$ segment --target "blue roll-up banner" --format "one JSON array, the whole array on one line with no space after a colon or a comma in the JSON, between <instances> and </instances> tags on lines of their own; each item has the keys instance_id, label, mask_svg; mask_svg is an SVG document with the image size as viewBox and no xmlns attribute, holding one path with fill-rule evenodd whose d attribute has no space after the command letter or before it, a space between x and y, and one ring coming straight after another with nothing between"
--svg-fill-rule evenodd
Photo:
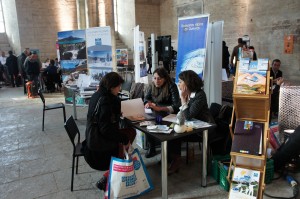
<instances>
[{"instance_id":1,"label":"blue roll-up banner","mask_svg":"<svg viewBox=\"0 0 300 199\"><path fill-rule=\"evenodd\" d=\"M178 83L178 75L183 71L188 70L192 70L199 74L200 78L203 79L204 69L206 57L207 35L209 20L209 15L201 15L197 16L178 18L178 52L177 56L176 77L176 83Z\"/></svg>"}]
</instances>

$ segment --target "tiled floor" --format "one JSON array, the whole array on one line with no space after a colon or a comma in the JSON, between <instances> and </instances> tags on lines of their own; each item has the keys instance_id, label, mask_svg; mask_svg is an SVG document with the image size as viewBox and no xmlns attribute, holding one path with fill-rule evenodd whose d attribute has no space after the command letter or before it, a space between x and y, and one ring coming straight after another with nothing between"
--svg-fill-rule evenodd
<instances>
[{"instance_id":1,"label":"tiled floor","mask_svg":"<svg viewBox=\"0 0 300 199\"><path fill-rule=\"evenodd\" d=\"M71 170L71 157L72 147L63 125L62 110L54 110L46 112L45 127L45 132L42 131L42 104L39 98L35 99L28 99L23 94L23 88L12 88L4 87L0 89L0 199L26 199L39 198L46 199L77 198L81 199L96 198L103 198L103 193L95 188L95 183L103 173L90 169L82 157L80 160L79 175L75 175L74 184L74 192L70 192ZM200 174L201 165L200 160L200 156L196 156L195 160L191 161L188 166L184 164L180 172L168 177L169 198L186 198L190 199L195 198L209 198L216 199L228 197L228 192L224 191L209 175L208 180L208 185L205 189L201 187ZM160 158L159 154L153 158L149 159L144 159L151 177L155 186L154 190L139 198L161 198L160 166L157 163ZM291 188L285 180L280 179L266 186L266 192L279 196L291 196ZM84 137L85 126L87 107L77 107L78 118L77 123L83 137ZM46 103L64 102L63 94L54 93L52 94L45 94L46 99ZM72 106L66 106L67 116L72 114ZM300 176L293 174L300 181ZM146 153L143 149L140 153Z\"/></svg>"}]
</instances>

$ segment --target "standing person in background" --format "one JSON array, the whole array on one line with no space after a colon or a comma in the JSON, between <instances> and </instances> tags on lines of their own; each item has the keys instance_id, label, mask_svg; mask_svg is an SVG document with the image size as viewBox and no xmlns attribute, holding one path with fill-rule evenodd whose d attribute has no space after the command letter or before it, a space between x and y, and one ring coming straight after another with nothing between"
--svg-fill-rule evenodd
<instances>
[{"instance_id":1,"label":"standing person in background","mask_svg":"<svg viewBox=\"0 0 300 199\"><path fill-rule=\"evenodd\" d=\"M226 47L226 43L227 42L223 41L222 54L222 69L223 67L226 71L227 75L228 78L230 76L229 65L229 59L230 55L228 49L227 45Z\"/></svg>"},{"instance_id":2,"label":"standing person in background","mask_svg":"<svg viewBox=\"0 0 300 199\"><path fill-rule=\"evenodd\" d=\"M171 70L173 71L175 67L175 63L177 62L177 50L176 52L173 48L173 46L171 46Z\"/></svg>"},{"instance_id":3,"label":"standing person in background","mask_svg":"<svg viewBox=\"0 0 300 199\"><path fill-rule=\"evenodd\" d=\"M53 64L57 67L60 67L59 63L58 58L55 58L55 64Z\"/></svg>"},{"instance_id":4,"label":"standing person in background","mask_svg":"<svg viewBox=\"0 0 300 199\"><path fill-rule=\"evenodd\" d=\"M5 81L6 85L9 85L10 83L10 77L8 71L7 64L6 66L6 61L7 57L5 56L5 52L3 51L1 51L0 62L0 63L2 66L3 74Z\"/></svg>"},{"instance_id":5,"label":"standing person in background","mask_svg":"<svg viewBox=\"0 0 300 199\"><path fill-rule=\"evenodd\" d=\"M25 69L24 64L26 59L30 54L30 50L29 48L25 48L23 52L18 57L18 63L19 77L20 75L23 79L24 93L25 94L27 93L26 88L26 83L27 78Z\"/></svg>"},{"instance_id":6,"label":"standing person in background","mask_svg":"<svg viewBox=\"0 0 300 199\"><path fill-rule=\"evenodd\" d=\"M8 68L8 72L10 76L11 82L11 86L14 87L16 86L19 87L21 82L20 81L19 71L18 66L18 60L16 56L15 55L14 56L12 51L9 51L9 56L6 60L6 64Z\"/></svg>"},{"instance_id":7,"label":"standing person in background","mask_svg":"<svg viewBox=\"0 0 300 199\"><path fill-rule=\"evenodd\" d=\"M252 46L249 46L249 50L253 53L252 60L255 61L257 60L257 56L255 50L256 49Z\"/></svg>"},{"instance_id":8,"label":"standing person in background","mask_svg":"<svg viewBox=\"0 0 300 199\"><path fill-rule=\"evenodd\" d=\"M42 67L42 65L36 52L33 52L30 56L26 58L24 65L25 66L25 70L28 80L33 82L33 88L34 86L36 90L36 92L39 87L39 77L40 71ZM37 94L38 93L33 93L33 95Z\"/></svg>"},{"instance_id":9,"label":"standing person in background","mask_svg":"<svg viewBox=\"0 0 300 199\"><path fill-rule=\"evenodd\" d=\"M147 71L147 74L152 74L152 59L151 52L151 48L150 47L148 48L147 57L146 56L149 67Z\"/></svg>"},{"instance_id":10,"label":"standing person in background","mask_svg":"<svg viewBox=\"0 0 300 199\"><path fill-rule=\"evenodd\" d=\"M238 38L238 45L234 47L232 52L231 57L230 63L232 68L232 74L235 75L236 65L237 67L237 61L239 61L239 48L242 48L243 46L243 42L242 38ZM235 61L235 62L232 61L236 60Z\"/></svg>"},{"instance_id":11,"label":"standing person in background","mask_svg":"<svg viewBox=\"0 0 300 199\"><path fill-rule=\"evenodd\" d=\"M275 117L275 119L278 115L279 105L279 98L280 86L282 85L284 78L283 80L283 75L281 70L279 70L279 69L281 65L281 61L278 59L274 59L272 63L272 66L270 72L270 77L274 78L273 79L273 82L271 98L271 110L270 117Z\"/></svg>"}]
</instances>

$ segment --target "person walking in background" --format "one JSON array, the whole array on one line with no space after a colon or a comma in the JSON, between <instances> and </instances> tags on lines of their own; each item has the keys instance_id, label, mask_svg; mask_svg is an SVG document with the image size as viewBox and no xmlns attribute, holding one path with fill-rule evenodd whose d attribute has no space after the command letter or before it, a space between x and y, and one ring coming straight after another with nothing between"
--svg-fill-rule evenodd
<instances>
[{"instance_id":1,"label":"person walking in background","mask_svg":"<svg viewBox=\"0 0 300 199\"><path fill-rule=\"evenodd\" d=\"M226 47L226 43L227 42L223 41L222 52L222 69L223 67L226 71L227 75L228 78L230 76L229 65L229 61L230 55L229 53L227 45Z\"/></svg>"},{"instance_id":2,"label":"person walking in background","mask_svg":"<svg viewBox=\"0 0 300 199\"><path fill-rule=\"evenodd\" d=\"M19 76L18 61L17 57L15 55L14 56L12 51L8 51L9 55L6 60L6 64L8 69L8 72L10 76L11 82L11 86L14 87L16 86L19 87L21 83L20 79L21 77Z\"/></svg>"},{"instance_id":3,"label":"person walking in background","mask_svg":"<svg viewBox=\"0 0 300 199\"><path fill-rule=\"evenodd\" d=\"M252 55L252 60L255 61L257 60L257 56L255 50L256 49L252 46L249 46L249 50L252 52L253 56Z\"/></svg>"},{"instance_id":4,"label":"person walking in background","mask_svg":"<svg viewBox=\"0 0 300 199\"><path fill-rule=\"evenodd\" d=\"M31 94L34 98L37 94L37 91L39 87L39 77L40 71L42 67L42 65L40 61L36 52L33 52L32 55L28 56L25 61L24 66L25 66L25 70L27 77L28 81L31 81L32 83L32 92Z\"/></svg>"},{"instance_id":5,"label":"person walking in background","mask_svg":"<svg viewBox=\"0 0 300 199\"><path fill-rule=\"evenodd\" d=\"M237 67L237 61L239 61L239 55L240 57L239 53L242 53L239 51L241 51L243 46L243 42L242 38L238 38L238 45L234 47L231 55L230 63L232 68L231 71L232 74L235 75L236 65Z\"/></svg>"},{"instance_id":6,"label":"person walking in background","mask_svg":"<svg viewBox=\"0 0 300 199\"><path fill-rule=\"evenodd\" d=\"M24 65L26 59L30 54L30 50L29 48L25 48L23 52L18 57L18 66L19 74L22 78L23 79L24 93L25 94L27 93L26 89L26 85L27 79L26 73Z\"/></svg>"},{"instance_id":7,"label":"person walking in background","mask_svg":"<svg viewBox=\"0 0 300 199\"><path fill-rule=\"evenodd\" d=\"M150 47L148 48L147 57L146 56L149 67L147 71L147 74L152 74L152 59L151 52L151 48Z\"/></svg>"}]
</instances>

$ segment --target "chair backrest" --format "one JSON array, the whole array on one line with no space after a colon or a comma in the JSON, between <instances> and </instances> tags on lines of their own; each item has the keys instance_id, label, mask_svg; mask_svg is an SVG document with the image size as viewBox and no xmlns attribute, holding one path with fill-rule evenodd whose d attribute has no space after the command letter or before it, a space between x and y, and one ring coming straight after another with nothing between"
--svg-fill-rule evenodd
<instances>
[{"instance_id":1,"label":"chair backrest","mask_svg":"<svg viewBox=\"0 0 300 199\"><path fill-rule=\"evenodd\" d=\"M44 105L45 105L45 99L43 95L41 90L39 88L38 92L38 96L39 95Z\"/></svg>"},{"instance_id":2,"label":"chair backrest","mask_svg":"<svg viewBox=\"0 0 300 199\"><path fill-rule=\"evenodd\" d=\"M78 137L78 141L76 142L80 142L80 133L76 123L73 117L74 116L70 116L65 123L64 126L73 145L74 148L76 144L75 143L75 139L77 135Z\"/></svg>"}]
</instances>

